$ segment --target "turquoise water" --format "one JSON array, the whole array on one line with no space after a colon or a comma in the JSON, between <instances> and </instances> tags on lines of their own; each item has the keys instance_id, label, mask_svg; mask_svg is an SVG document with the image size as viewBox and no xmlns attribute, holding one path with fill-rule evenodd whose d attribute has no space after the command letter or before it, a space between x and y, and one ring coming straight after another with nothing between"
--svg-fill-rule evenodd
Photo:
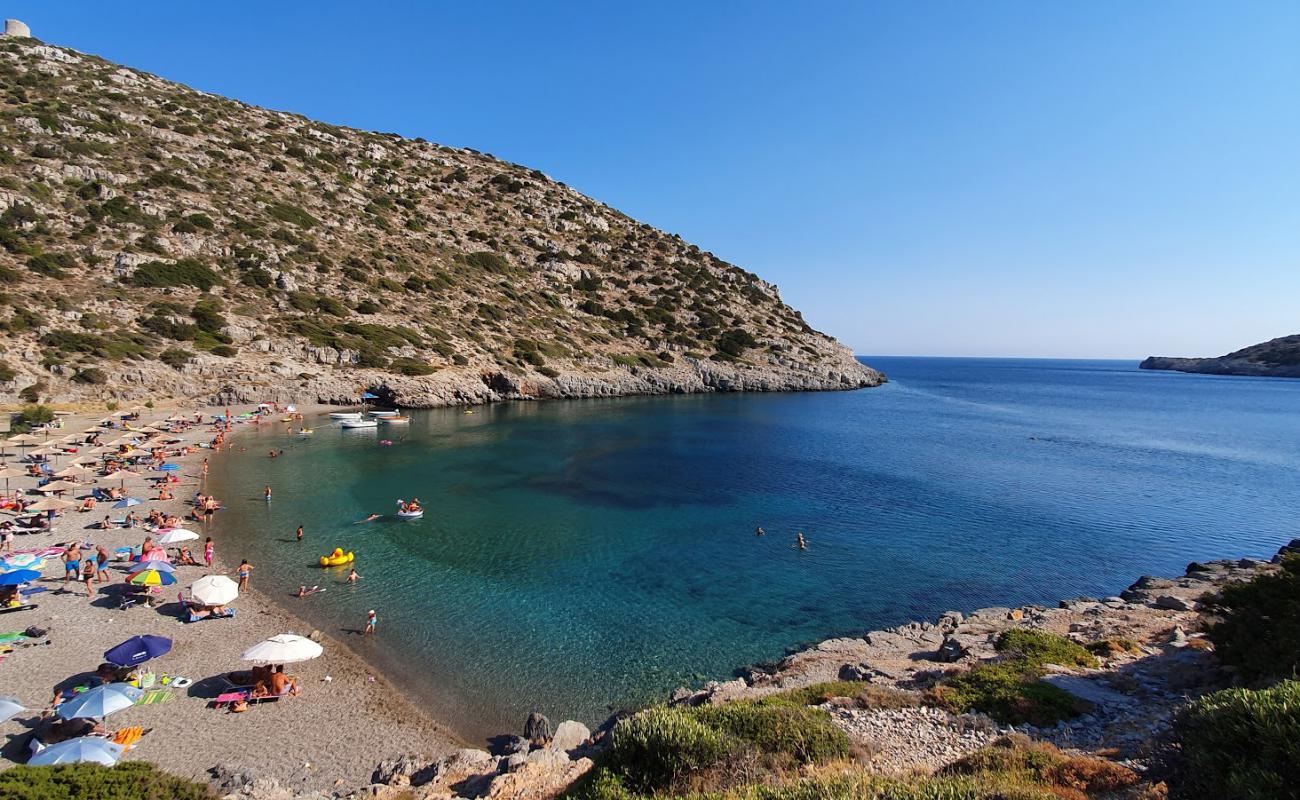
<instances>
[{"instance_id":1,"label":"turquoise water","mask_svg":"<svg viewBox=\"0 0 1300 800\"><path fill-rule=\"evenodd\" d=\"M595 722L617 707L663 696L675 686L728 677L737 667L779 657L800 644L962 609L1115 593L1142 573L1180 571L1190 559L1269 554L1294 535L1300 448L1300 382L1141 372L1130 362L872 358L892 379L883 388L847 393L691 396L500 404L467 415L455 409L415 412L410 430L343 431L321 423L310 440L268 430L236 441L248 448L216 464L214 478L230 509L219 518L218 546L226 558L250 558L256 582L392 671L436 714L471 739L518 728L530 710ZM352 523L414 494L431 510L421 522ZM361 583L341 586L343 572L315 567L315 558L337 545L357 552ZM370 641L355 635L371 607L380 613L380 636ZM328 584L328 592L302 601L287 597L301 584ZM796 530L807 534L807 551L792 547ZM306 526L306 543L292 541L298 524ZM271 504L260 497L266 483L275 489Z\"/></svg>"}]
</instances>

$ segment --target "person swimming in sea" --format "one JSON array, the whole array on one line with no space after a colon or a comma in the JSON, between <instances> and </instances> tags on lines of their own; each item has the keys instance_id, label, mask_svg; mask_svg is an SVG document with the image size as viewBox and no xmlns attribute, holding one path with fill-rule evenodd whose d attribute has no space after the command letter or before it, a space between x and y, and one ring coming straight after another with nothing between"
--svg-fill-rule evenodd
<instances>
[{"instance_id":1,"label":"person swimming in sea","mask_svg":"<svg viewBox=\"0 0 1300 800\"><path fill-rule=\"evenodd\" d=\"M371 522L382 517L382 514L371 514L364 519L359 521L353 524L362 524Z\"/></svg>"},{"instance_id":2,"label":"person swimming in sea","mask_svg":"<svg viewBox=\"0 0 1300 800\"><path fill-rule=\"evenodd\" d=\"M796 547L801 550L806 550L807 544L804 536L802 532L797 533Z\"/></svg>"},{"instance_id":3,"label":"person swimming in sea","mask_svg":"<svg viewBox=\"0 0 1300 800\"><path fill-rule=\"evenodd\" d=\"M755 536L760 537L766 534L764 530L760 525L760 527L756 527L755 532Z\"/></svg>"}]
</instances>

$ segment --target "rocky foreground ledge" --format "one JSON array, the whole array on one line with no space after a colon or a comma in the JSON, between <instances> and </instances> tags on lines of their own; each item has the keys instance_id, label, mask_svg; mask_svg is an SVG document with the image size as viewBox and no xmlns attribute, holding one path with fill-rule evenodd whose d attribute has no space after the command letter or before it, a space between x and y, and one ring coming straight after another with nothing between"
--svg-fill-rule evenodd
<instances>
[{"instance_id":1,"label":"rocky foreground ledge","mask_svg":"<svg viewBox=\"0 0 1300 800\"><path fill-rule=\"evenodd\" d=\"M1098 669L1053 667L1043 680L1075 696L1089 712L1049 728L1001 726L980 712L956 715L931 706L867 710L833 700L825 706L879 773L890 774L927 773L981 748L1009 732L1018 731L1067 749L1087 751L1105 748L1126 765L1142 770L1175 712L1193 696L1231 683L1233 677L1211 656L1212 645L1199 632L1200 598L1226 585L1277 570L1283 554L1300 551L1300 538L1281 548L1272 561L1246 559L1191 563L1180 578L1144 576L1115 597L1064 600L1057 606L987 607L967 614L950 610L933 622L916 622L855 637L832 638L765 667L750 668L735 680L710 683L698 690L678 689L668 701L673 705L714 705L754 699L830 681L857 680L885 690L910 691L930 685L937 676L998 658L996 643L1005 632L1019 628L1058 634L1090 647L1100 657ZM498 736L491 751L467 748L438 760L410 753L378 764L370 786L327 793L302 793L243 768L224 767L215 771L214 782L231 800L324 800L328 798L410 800L485 798L489 800L550 800L591 769L619 716L611 718L594 733L579 722L567 721L553 728L545 718L533 714L521 735Z\"/></svg>"}]
</instances>

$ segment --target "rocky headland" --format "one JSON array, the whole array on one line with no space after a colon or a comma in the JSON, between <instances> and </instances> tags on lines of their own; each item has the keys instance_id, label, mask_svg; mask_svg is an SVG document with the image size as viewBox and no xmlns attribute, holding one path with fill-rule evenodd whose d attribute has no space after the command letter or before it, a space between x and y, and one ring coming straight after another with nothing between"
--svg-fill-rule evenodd
<instances>
[{"instance_id":1,"label":"rocky headland","mask_svg":"<svg viewBox=\"0 0 1300 800\"><path fill-rule=\"evenodd\" d=\"M1300 378L1300 334L1278 338L1238 350L1219 357L1195 358L1148 357L1140 363L1140 368L1150 370L1164 370L1217 375Z\"/></svg>"}]
</instances>

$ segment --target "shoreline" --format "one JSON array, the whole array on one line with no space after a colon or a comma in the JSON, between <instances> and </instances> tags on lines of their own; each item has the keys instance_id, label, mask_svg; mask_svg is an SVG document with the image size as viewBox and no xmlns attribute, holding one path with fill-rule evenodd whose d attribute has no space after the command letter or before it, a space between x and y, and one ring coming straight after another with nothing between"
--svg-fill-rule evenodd
<instances>
[{"instance_id":1,"label":"shoreline","mask_svg":"<svg viewBox=\"0 0 1300 800\"><path fill-rule=\"evenodd\" d=\"M317 631L326 650L321 658L294 665L303 695L237 714L211 709L207 678L247 666L238 657L244 648L280 632L313 633L314 626L255 586L235 600L236 618L184 624L168 607L168 598L203 574L229 574L238 557L221 544L221 523L187 523L183 524L201 536L212 535L216 548L212 567L178 567L178 583L163 590L161 612L142 607L117 610L122 561L109 561L110 581L95 585L95 599L88 600L80 583L62 592L56 563L49 560L37 585L46 589L32 598L37 608L9 618L15 631L34 624L49 629L50 646L16 649L0 663L6 693L19 696L29 711L0 726L7 739L0 751L0 764L24 763L28 726L49 698L52 685L82 681L101 659L100 652L132 635L147 633L171 637L173 650L151 664L160 673L190 677L195 685L177 692L165 709L131 708L107 720L110 728L136 724L152 730L125 758L150 761L175 774L207 783L216 767L267 777L304 790L327 790L368 784L376 764L391 751L439 755L464 746L460 736L422 711L363 656L336 637ZM109 549L140 544L144 529L85 530L82 526L100 519L103 506L87 515L69 509L50 532L15 537L14 549L23 550L76 539ZM216 462L246 428L235 425L221 452L205 448L171 460L181 466L175 501L146 500L144 507L180 514L189 509L183 503L202 483L198 468L204 457ZM64 418L65 434L79 432L103 414L75 413ZM141 414L144 423L177 410L215 415L225 409L150 409ZM206 423L185 435L188 444L209 441L213 434ZM268 758L267 746L276 748L274 758ZM20 489L33 481L14 481Z\"/></svg>"}]
</instances>

